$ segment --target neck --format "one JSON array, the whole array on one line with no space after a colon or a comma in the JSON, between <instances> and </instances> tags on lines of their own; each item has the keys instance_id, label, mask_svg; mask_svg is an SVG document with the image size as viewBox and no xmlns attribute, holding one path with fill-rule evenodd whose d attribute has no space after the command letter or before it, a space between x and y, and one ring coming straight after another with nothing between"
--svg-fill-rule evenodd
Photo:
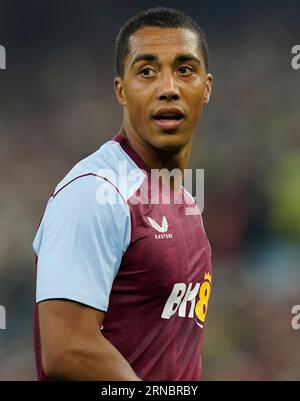
<instances>
[{"instance_id":1,"label":"neck","mask_svg":"<svg viewBox=\"0 0 300 401\"><path fill-rule=\"evenodd\" d=\"M184 171L187 167L190 155L193 136L192 136L190 141L183 147L178 150L166 150L158 149L147 143L137 135L130 135L123 125L122 125L119 133L125 137L128 141L130 145L133 149L144 161L150 169L165 169L170 172L175 169L180 170L180 188L182 184L182 179L184 175ZM172 180L170 184L173 189L176 187L176 182Z\"/></svg>"},{"instance_id":2,"label":"neck","mask_svg":"<svg viewBox=\"0 0 300 401\"><path fill-rule=\"evenodd\" d=\"M170 171L174 169L180 169L182 173L187 167L191 151L192 139L183 147L179 149L173 150L169 150L159 149L154 147L150 144L146 143L139 137L135 135L128 135L128 131L122 126L120 129L119 133L125 137L128 141L130 145L133 149L144 161L150 169L161 169L165 168Z\"/></svg>"}]
</instances>

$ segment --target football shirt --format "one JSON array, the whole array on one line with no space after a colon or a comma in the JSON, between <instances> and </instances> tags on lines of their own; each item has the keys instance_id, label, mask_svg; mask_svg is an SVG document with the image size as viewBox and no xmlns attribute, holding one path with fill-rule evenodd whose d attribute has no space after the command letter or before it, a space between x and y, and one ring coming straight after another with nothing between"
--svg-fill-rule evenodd
<instances>
[{"instance_id":1,"label":"football shirt","mask_svg":"<svg viewBox=\"0 0 300 401\"><path fill-rule=\"evenodd\" d=\"M203 225L199 209L191 195L182 186L176 193L162 183L155 184L149 168L130 145L126 137L119 133L92 154L75 165L57 186L48 201L33 244L36 259L37 277L36 302L51 299L66 299L78 302L106 312L101 329L102 333L123 355L142 380L199 380L201 373L201 354L204 330L204 324L211 288L211 251ZM35 348L38 379L48 380L42 368L39 328L38 311L36 304L34 327ZM169 190L171 197L169 203L164 197ZM194 213L186 212L192 208Z\"/></svg>"}]
</instances>

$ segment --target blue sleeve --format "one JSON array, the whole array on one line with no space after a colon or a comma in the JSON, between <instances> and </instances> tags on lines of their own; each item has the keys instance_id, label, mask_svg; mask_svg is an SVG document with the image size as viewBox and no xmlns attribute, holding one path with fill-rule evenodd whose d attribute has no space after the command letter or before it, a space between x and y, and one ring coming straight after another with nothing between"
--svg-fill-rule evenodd
<instances>
[{"instance_id":1,"label":"blue sleeve","mask_svg":"<svg viewBox=\"0 0 300 401\"><path fill-rule=\"evenodd\" d=\"M37 270L37 287L36 302L48 299L62 298L76 301L107 312L110 291L115 277L119 269L122 257L130 242L130 213L129 208L117 191L110 183L101 183L101 193L97 192L99 183L93 175L78 178L59 191L55 197L49 199L43 219L34 241L33 246L38 257ZM101 199L106 187L105 200Z\"/></svg>"}]
</instances>

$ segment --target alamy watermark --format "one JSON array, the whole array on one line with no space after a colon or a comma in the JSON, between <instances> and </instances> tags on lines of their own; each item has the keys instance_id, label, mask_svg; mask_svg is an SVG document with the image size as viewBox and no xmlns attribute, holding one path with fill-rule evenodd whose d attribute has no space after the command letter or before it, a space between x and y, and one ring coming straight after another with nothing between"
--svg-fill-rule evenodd
<instances>
[{"instance_id":1,"label":"alamy watermark","mask_svg":"<svg viewBox=\"0 0 300 401\"><path fill-rule=\"evenodd\" d=\"M6 328L6 311L4 306L0 305L0 330L5 330Z\"/></svg>"},{"instance_id":2,"label":"alamy watermark","mask_svg":"<svg viewBox=\"0 0 300 401\"><path fill-rule=\"evenodd\" d=\"M185 204L185 215L195 215L203 212L204 208L204 169L185 169L182 171L178 168L170 170L165 168L161 169L151 169L150 174L139 168L134 168L126 161L120 161L116 169L102 169L97 172L96 178L99 183L96 194L96 199L99 204L120 204L124 203L124 198L128 202L134 205L139 204Z\"/></svg>"},{"instance_id":3,"label":"alamy watermark","mask_svg":"<svg viewBox=\"0 0 300 401\"><path fill-rule=\"evenodd\" d=\"M300 69L300 45L294 45L292 48L291 53L294 54L291 61L291 65L294 70L296 70Z\"/></svg>"},{"instance_id":4,"label":"alamy watermark","mask_svg":"<svg viewBox=\"0 0 300 401\"><path fill-rule=\"evenodd\" d=\"M6 68L6 50L4 46L0 45L0 70L5 70Z\"/></svg>"},{"instance_id":5,"label":"alamy watermark","mask_svg":"<svg viewBox=\"0 0 300 401\"><path fill-rule=\"evenodd\" d=\"M291 310L291 313L294 315L291 321L291 325L294 330L299 330L300 328L300 305L294 305Z\"/></svg>"}]
</instances>

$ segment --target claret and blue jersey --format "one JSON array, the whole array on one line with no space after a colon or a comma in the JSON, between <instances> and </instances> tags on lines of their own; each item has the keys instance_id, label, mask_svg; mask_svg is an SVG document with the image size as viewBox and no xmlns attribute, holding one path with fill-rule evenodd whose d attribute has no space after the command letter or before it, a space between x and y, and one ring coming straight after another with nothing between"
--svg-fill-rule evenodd
<instances>
[{"instance_id":1,"label":"claret and blue jersey","mask_svg":"<svg viewBox=\"0 0 300 401\"><path fill-rule=\"evenodd\" d=\"M125 137L120 132L88 157L77 163L57 186L48 201L33 244L36 257L37 273L36 303L48 299L69 299L106 312L101 333L117 348L130 364L138 376L144 380L199 380L201 373L201 354L204 325L211 288L211 250L203 226L200 211L190 194L182 187L174 197L181 195L181 202L152 202L153 194L161 196L166 189L164 185L153 186L151 182L151 171L141 158L134 151ZM35 321L35 345L38 379L47 380L42 367L39 330L38 311L36 306ZM192 207L195 213L186 213Z\"/></svg>"}]
</instances>

